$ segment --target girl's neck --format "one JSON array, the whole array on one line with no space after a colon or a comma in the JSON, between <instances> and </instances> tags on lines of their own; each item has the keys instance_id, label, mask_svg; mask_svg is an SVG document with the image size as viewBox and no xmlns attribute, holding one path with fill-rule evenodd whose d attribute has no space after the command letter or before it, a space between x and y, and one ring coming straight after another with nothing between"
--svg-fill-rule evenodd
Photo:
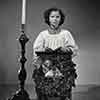
<instances>
[{"instance_id":1,"label":"girl's neck","mask_svg":"<svg viewBox=\"0 0 100 100\"><path fill-rule=\"evenodd\" d=\"M49 29L48 29L50 34L59 34L61 30L61 28L60 27L56 28L49 27Z\"/></svg>"}]
</instances>

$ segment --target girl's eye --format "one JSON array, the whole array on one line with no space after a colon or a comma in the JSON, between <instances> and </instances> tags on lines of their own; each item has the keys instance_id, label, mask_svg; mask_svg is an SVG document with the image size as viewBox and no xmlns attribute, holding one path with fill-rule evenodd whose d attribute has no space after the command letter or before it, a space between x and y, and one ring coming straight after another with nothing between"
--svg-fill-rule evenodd
<instances>
[{"instance_id":1,"label":"girl's eye","mask_svg":"<svg viewBox=\"0 0 100 100\"><path fill-rule=\"evenodd\" d=\"M61 16L56 16L56 18L59 18Z\"/></svg>"},{"instance_id":2,"label":"girl's eye","mask_svg":"<svg viewBox=\"0 0 100 100\"><path fill-rule=\"evenodd\" d=\"M53 17L59 18L61 16L51 16L51 18L55 18Z\"/></svg>"},{"instance_id":3,"label":"girl's eye","mask_svg":"<svg viewBox=\"0 0 100 100\"><path fill-rule=\"evenodd\" d=\"M50 16L53 18L55 16Z\"/></svg>"}]
</instances>

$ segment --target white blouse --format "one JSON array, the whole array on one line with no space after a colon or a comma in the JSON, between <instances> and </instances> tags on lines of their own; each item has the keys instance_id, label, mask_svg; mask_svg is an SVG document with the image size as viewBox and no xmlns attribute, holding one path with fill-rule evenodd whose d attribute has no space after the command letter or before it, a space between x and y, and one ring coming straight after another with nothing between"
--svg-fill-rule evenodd
<instances>
[{"instance_id":1,"label":"white blouse","mask_svg":"<svg viewBox=\"0 0 100 100\"><path fill-rule=\"evenodd\" d=\"M34 54L35 56L35 51L42 51L46 50L44 49L47 48L47 47L52 49L53 50L58 49L56 48L62 47L67 48L67 47L71 48L71 49L73 52L73 56L76 56L77 54L78 48L76 44L74 39L73 38L71 34L68 30L61 29L61 31L57 34L50 34L48 30L45 30L41 32L40 33L36 39L33 46Z\"/></svg>"}]
</instances>

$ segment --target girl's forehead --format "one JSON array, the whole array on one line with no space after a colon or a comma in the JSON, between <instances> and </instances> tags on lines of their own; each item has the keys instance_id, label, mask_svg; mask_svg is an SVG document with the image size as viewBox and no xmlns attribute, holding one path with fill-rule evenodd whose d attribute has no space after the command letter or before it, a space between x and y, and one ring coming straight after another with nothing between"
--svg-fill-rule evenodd
<instances>
[{"instance_id":1,"label":"girl's forehead","mask_svg":"<svg viewBox=\"0 0 100 100\"><path fill-rule=\"evenodd\" d=\"M51 11L50 15L60 15L59 11Z\"/></svg>"}]
</instances>

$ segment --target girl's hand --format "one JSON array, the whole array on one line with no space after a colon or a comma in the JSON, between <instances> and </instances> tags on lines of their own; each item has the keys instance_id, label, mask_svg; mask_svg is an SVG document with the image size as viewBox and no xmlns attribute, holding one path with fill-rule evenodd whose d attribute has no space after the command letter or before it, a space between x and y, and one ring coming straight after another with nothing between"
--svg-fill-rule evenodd
<instances>
[{"instance_id":1,"label":"girl's hand","mask_svg":"<svg viewBox=\"0 0 100 100\"><path fill-rule=\"evenodd\" d=\"M66 48L62 47L61 46L61 51L66 52Z\"/></svg>"},{"instance_id":2,"label":"girl's hand","mask_svg":"<svg viewBox=\"0 0 100 100\"><path fill-rule=\"evenodd\" d=\"M61 50L64 52L70 52L72 50L68 47L64 48L65 47L61 47Z\"/></svg>"},{"instance_id":3,"label":"girl's hand","mask_svg":"<svg viewBox=\"0 0 100 100\"><path fill-rule=\"evenodd\" d=\"M51 52L52 50L52 49L47 47L46 46L45 51Z\"/></svg>"}]
</instances>

